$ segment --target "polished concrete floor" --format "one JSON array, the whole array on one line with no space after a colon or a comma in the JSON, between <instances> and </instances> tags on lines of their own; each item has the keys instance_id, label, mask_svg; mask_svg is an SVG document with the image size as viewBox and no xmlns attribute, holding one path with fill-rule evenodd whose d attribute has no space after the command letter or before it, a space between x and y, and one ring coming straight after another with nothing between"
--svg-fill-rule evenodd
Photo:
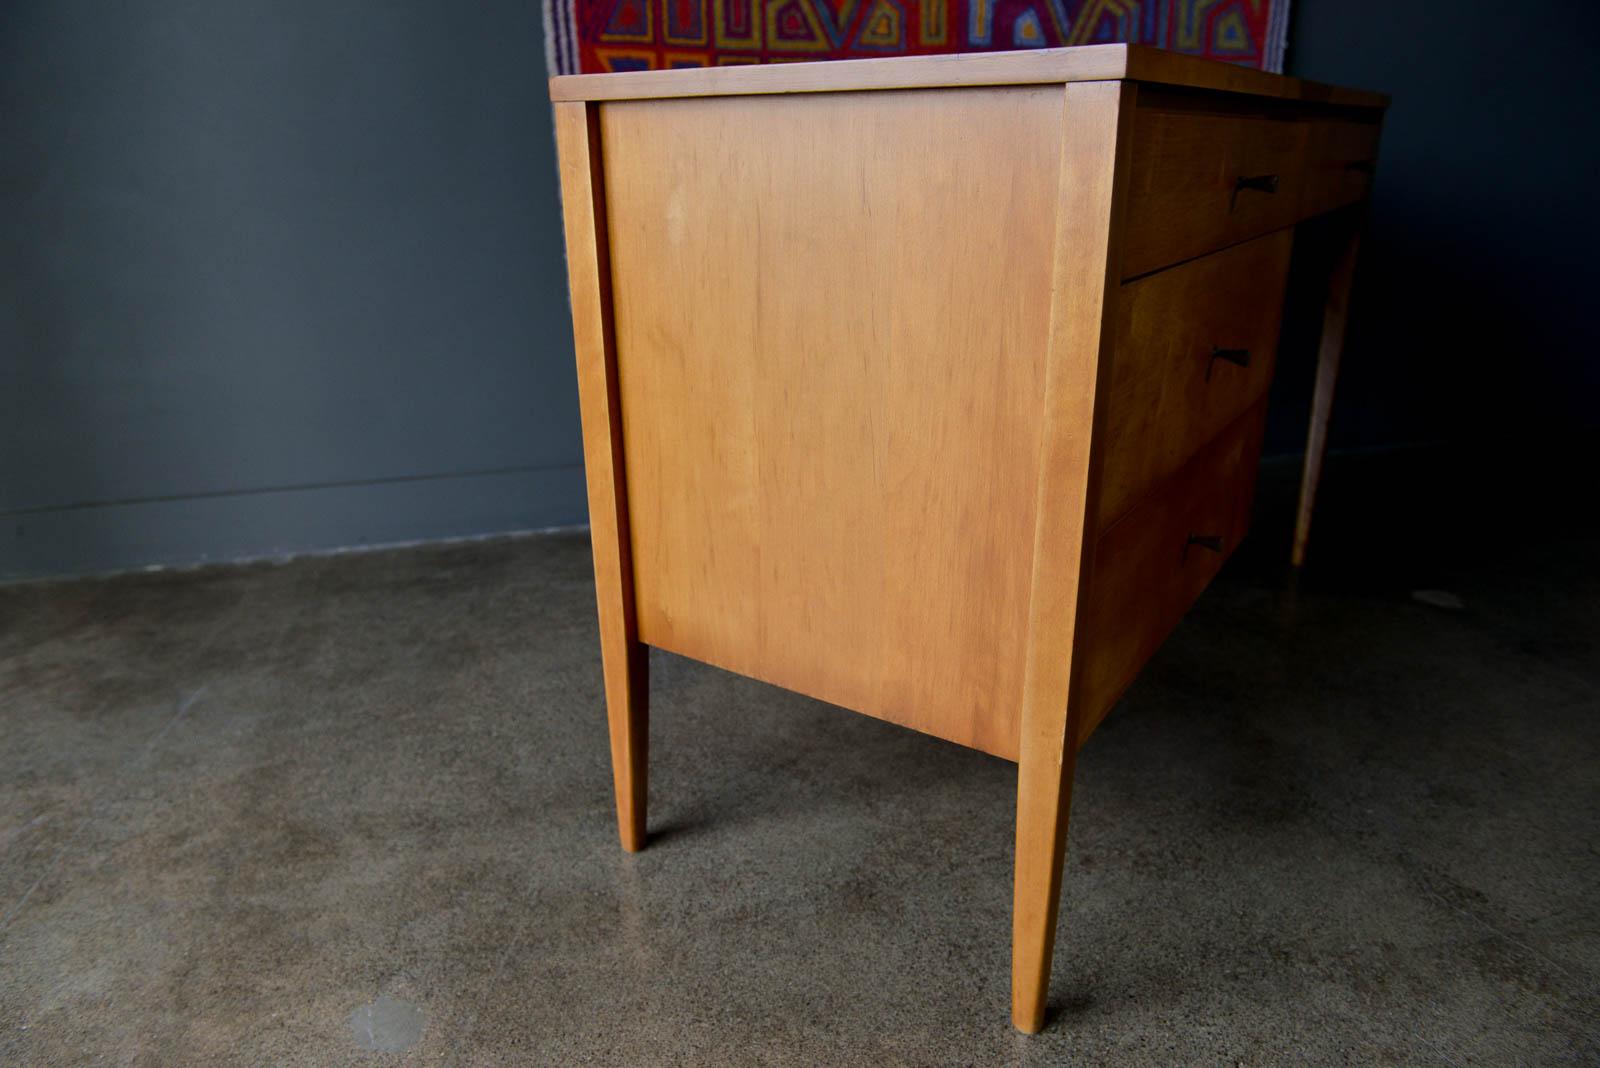
<instances>
[{"instance_id":1,"label":"polished concrete floor","mask_svg":"<svg viewBox=\"0 0 1600 1068\"><path fill-rule=\"evenodd\" d=\"M0 589L0 1064L510 1064L1550 1064L1600 1060L1600 543L1591 527L1531 527L1519 538L1471 524L1455 538L1403 484L1385 507L1334 480L1312 568L1294 585L1282 571L1282 501L1082 753L1048 1031L1030 1039L1011 1030L1007 1009L1013 769L1001 761L666 655L654 658L652 846L637 857L620 853L612 818L587 540L565 535Z\"/></svg>"}]
</instances>

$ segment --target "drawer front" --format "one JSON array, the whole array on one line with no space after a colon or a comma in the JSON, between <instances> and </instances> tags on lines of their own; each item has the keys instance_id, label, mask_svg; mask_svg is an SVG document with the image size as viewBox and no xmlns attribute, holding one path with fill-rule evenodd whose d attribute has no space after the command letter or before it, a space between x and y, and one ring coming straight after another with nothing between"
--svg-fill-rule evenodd
<instances>
[{"instance_id":1,"label":"drawer front","mask_svg":"<svg viewBox=\"0 0 1600 1068\"><path fill-rule=\"evenodd\" d=\"M1122 277L1140 275L1295 223L1303 193L1309 124L1299 121L1152 108L1138 111L1134 121L1128 214L1124 229Z\"/></svg>"},{"instance_id":2,"label":"drawer front","mask_svg":"<svg viewBox=\"0 0 1600 1068\"><path fill-rule=\"evenodd\" d=\"M1319 120L1309 124L1309 149L1301 216L1307 217L1361 201L1368 196L1377 157L1380 124L1344 120Z\"/></svg>"},{"instance_id":3,"label":"drawer front","mask_svg":"<svg viewBox=\"0 0 1600 1068\"><path fill-rule=\"evenodd\" d=\"M1264 398L1204 447L1183 467L1099 538L1083 625L1088 628L1081 647L1085 658L1078 696L1085 713L1080 723L1080 745L1219 570L1248 528L1266 407Z\"/></svg>"},{"instance_id":4,"label":"drawer front","mask_svg":"<svg viewBox=\"0 0 1600 1068\"><path fill-rule=\"evenodd\" d=\"M1272 376L1293 237L1292 229L1285 229L1123 285L1117 297L1116 337L1103 441L1105 450L1096 513L1101 531L1116 521L1150 488L1181 467L1188 458L1266 394Z\"/></svg>"}]
</instances>

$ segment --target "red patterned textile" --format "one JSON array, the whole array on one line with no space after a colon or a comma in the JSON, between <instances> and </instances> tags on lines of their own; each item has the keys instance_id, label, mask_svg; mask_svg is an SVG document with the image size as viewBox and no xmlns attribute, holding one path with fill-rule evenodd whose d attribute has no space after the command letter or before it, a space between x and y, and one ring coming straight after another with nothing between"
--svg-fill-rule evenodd
<instances>
[{"instance_id":1,"label":"red patterned textile","mask_svg":"<svg viewBox=\"0 0 1600 1068\"><path fill-rule=\"evenodd\" d=\"M1282 70L1289 0L545 0L547 51L552 73L579 73L792 61L1008 50L1115 42L1135 42L1276 71Z\"/></svg>"}]
</instances>

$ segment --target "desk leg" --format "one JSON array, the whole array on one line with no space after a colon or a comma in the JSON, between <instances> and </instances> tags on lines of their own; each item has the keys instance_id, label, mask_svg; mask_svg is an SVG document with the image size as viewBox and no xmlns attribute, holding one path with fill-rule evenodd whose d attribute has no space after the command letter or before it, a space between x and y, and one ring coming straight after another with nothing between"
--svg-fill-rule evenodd
<instances>
[{"instance_id":1,"label":"desk leg","mask_svg":"<svg viewBox=\"0 0 1600 1068\"><path fill-rule=\"evenodd\" d=\"M1296 569L1304 565L1315 497L1326 447L1327 428L1345 336L1353 277L1360 241L1360 225L1353 223L1338 253L1330 275L1328 293L1325 304L1317 368L1291 561Z\"/></svg>"},{"instance_id":2,"label":"desk leg","mask_svg":"<svg viewBox=\"0 0 1600 1068\"><path fill-rule=\"evenodd\" d=\"M602 654L609 734L619 832L623 848L630 853L643 849L646 839L648 744L648 647L641 643L627 640L622 634L602 634Z\"/></svg>"},{"instance_id":3,"label":"desk leg","mask_svg":"<svg viewBox=\"0 0 1600 1068\"><path fill-rule=\"evenodd\" d=\"M647 647L637 640L622 432L614 336L597 107L579 101L554 104L578 379L581 421L605 692L620 836L624 850L640 850L645 843L647 776Z\"/></svg>"},{"instance_id":4,"label":"desk leg","mask_svg":"<svg viewBox=\"0 0 1600 1068\"><path fill-rule=\"evenodd\" d=\"M1077 646L1077 623L1095 540L1090 507L1094 497L1090 445L1104 421L1105 406L1097 400L1103 368L1108 367L1114 332L1105 314L1114 299L1121 197L1117 176L1128 174L1129 126L1137 89L1127 82L1084 82L1066 84L1055 262L1053 266L1050 343L1044 380L1044 423L1036 499L1034 556L1020 721L1013 927L1012 1016L1016 1028L1033 1034L1043 1027L1054 948L1068 817L1078 738L1076 710L1069 708Z\"/></svg>"},{"instance_id":5,"label":"desk leg","mask_svg":"<svg viewBox=\"0 0 1600 1068\"><path fill-rule=\"evenodd\" d=\"M1024 748L1019 762L1013 919L1012 1017L1015 1026L1024 1033L1037 1033L1043 1025L1051 975L1075 761L1076 745L1059 748L1044 746Z\"/></svg>"}]
</instances>

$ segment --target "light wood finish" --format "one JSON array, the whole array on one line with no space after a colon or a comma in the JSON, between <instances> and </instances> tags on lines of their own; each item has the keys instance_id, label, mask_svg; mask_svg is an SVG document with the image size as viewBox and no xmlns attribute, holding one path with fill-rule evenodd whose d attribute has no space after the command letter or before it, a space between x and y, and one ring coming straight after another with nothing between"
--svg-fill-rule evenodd
<instances>
[{"instance_id":1,"label":"light wood finish","mask_svg":"<svg viewBox=\"0 0 1600 1068\"><path fill-rule=\"evenodd\" d=\"M1264 399L1240 417L1100 537L1086 618L1085 631L1091 636L1084 659L1085 678L1078 696L1077 741L1085 740L1232 553L1248 528L1265 411ZM1191 539L1218 539L1215 547Z\"/></svg>"},{"instance_id":2,"label":"light wood finish","mask_svg":"<svg viewBox=\"0 0 1600 1068\"><path fill-rule=\"evenodd\" d=\"M1126 46L1112 45L1083 48L1040 50L1022 53L973 53L840 61L789 63L698 68L692 71L644 71L597 75L563 75L550 79L551 97L556 100L610 100L742 95L800 94L845 91L1042 84L1122 78L1126 70Z\"/></svg>"},{"instance_id":3,"label":"light wood finish","mask_svg":"<svg viewBox=\"0 0 1600 1068\"><path fill-rule=\"evenodd\" d=\"M595 109L579 102L554 105L578 380L603 671L620 838L624 849L635 852L644 846L646 831L648 707L647 648L638 642L630 560L628 502L623 465L621 414L617 387L606 222Z\"/></svg>"},{"instance_id":4,"label":"light wood finish","mask_svg":"<svg viewBox=\"0 0 1600 1068\"><path fill-rule=\"evenodd\" d=\"M1305 563L1315 499L1327 442L1327 431L1344 342L1356 262L1358 257L1362 222L1359 209L1352 209L1330 274L1318 353L1316 374L1291 559L1292 566L1299 568Z\"/></svg>"},{"instance_id":5,"label":"light wood finish","mask_svg":"<svg viewBox=\"0 0 1600 1068\"><path fill-rule=\"evenodd\" d=\"M1293 224L1298 220L1305 178L1308 125L1302 122L1245 115L1200 113L1186 110L1142 109L1134 129L1129 225L1123 251L1124 278L1141 275ZM1273 189L1241 187L1240 182L1264 182L1270 180Z\"/></svg>"},{"instance_id":6,"label":"light wood finish","mask_svg":"<svg viewBox=\"0 0 1600 1068\"><path fill-rule=\"evenodd\" d=\"M1103 477L1098 494L1097 529L1102 530L1121 516L1158 481L1180 467L1191 454L1266 393L1274 367L1293 233L1286 229L1124 285L1117 299L1116 353L1110 380Z\"/></svg>"},{"instance_id":7,"label":"light wood finish","mask_svg":"<svg viewBox=\"0 0 1600 1068\"><path fill-rule=\"evenodd\" d=\"M615 274L616 323L640 636L647 643L1015 760L1025 658L1019 637L1027 625L1051 267L1061 133L1061 87L965 91L627 102L602 110Z\"/></svg>"},{"instance_id":8,"label":"light wood finish","mask_svg":"<svg viewBox=\"0 0 1600 1068\"><path fill-rule=\"evenodd\" d=\"M606 692L623 845L638 849L645 833L646 642L1018 762L1011 1016L1024 1032L1044 1025L1076 751L1245 534L1295 224L1366 197L1383 99L1122 45L1077 50L559 78L554 83ZM1353 236L1331 280L1295 557L1302 560L1356 257ZM1277 191L1234 190L1238 178L1277 174ZM1212 360L1213 350L1249 349L1249 366Z\"/></svg>"},{"instance_id":9,"label":"light wood finish","mask_svg":"<svg viewBox=\"0 0 1600 1068\"><path fill-rule=\"evenodd\" d=\"M1325 85L1143 46L1120 43L1003 53L975 53L872 59L558 76L549 81L553 101L645 99L1027 84L1049 84L1122 79L1168 86L1256 96L1319 105L1371 108L1387 107L1387 95Z\"/></svg>"},{"instance_id":10,"label":"light wood finish","mask_svg":"<svg viewBox=\"0 0 1600 1068\"><path fill-rule=\"evenodd\" d=\"M1082 638L1077 629L1085 575L1093 568L1091 514L1098 460L1093 446L1103 413L1098 390L1112 350L1112 330L1105 324L1107 303L1115 287L1117 235L1121 224L1119 176L1136 89L1118 82L1067 85L1059 172L1061 213L1056 227L1049 343L1043 398L1043 461L1037 476L1031 607L1028 614L1018 782L1013 917L1012 1018L1017 1028L1033 1034L1043 1027L1055 936L1078 731L1074 722L1083 705L1070 697Z\"/></svg>"}]
</instances>

